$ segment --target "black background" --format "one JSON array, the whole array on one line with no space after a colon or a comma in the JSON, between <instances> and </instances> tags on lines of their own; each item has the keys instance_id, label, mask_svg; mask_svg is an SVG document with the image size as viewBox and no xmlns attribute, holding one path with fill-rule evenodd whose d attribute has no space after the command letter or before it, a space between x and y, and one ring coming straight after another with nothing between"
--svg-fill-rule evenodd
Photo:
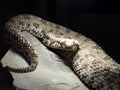
<instances>
[{"instance_id":1,"label":"black background","mask_svg":"<svg viewBox=\"0 0 120 90\"><path fill-rule=\"evenodd\" d=\"M18 14L24 14L24 13L36 15L47 20L60 24L76 31L83 34L92 39L96 42L113 58L119 63L120 63L119 55L120 51L120 26L120 4L118 1L120 0L0 0L0 60L4 56L8 49L9 48L4 42L2 34L4 25L6 21L7 21L9 17L14 16ZM9 73L6 71L1 67L0 68L0 90L14 90L12 86L12 79Z\"/></svg>"}]
</instances>

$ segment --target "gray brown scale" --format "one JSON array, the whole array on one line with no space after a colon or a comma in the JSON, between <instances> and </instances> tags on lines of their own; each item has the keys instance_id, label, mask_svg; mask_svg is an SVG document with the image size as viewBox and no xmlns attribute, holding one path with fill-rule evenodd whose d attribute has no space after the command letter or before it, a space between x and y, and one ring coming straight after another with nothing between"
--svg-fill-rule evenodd
<instances>
[{"instance_id":1,"label":"gray brown scale","mask_svg":"<svg viewBox=\"0 0 120 90\"><path fill-rule=\"evenodd\" d=\"M53 49L53 51L58 52L58 55L62 56L68 60L73 68L76 74L84 83L93 88L97 90L120 90L120 65L117 63L100 48L95 42L88 38L80 34L62 26L52 23L32 15L19 15L12 18L6 23L5 28L5 39L10 41L11 46L19 53L23 55L26 59L29 65L29 67L18 68L12 67L7 66L7 69L10 71L17 73L27 73L35 70L38 64L37 55L34 50L30 43L25 39L21 32L23 31L27 31L33 35L37 38L47 47Z\"/></svg>"}]
</instances>

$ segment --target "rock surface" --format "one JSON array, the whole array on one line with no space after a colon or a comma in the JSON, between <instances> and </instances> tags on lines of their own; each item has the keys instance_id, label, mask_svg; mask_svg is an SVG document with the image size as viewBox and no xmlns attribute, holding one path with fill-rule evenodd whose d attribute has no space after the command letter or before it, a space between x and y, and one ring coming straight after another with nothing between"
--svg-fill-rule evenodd
<instances>
[{"instance_id":1,"label":"rock surface","mask_svg":"<svg viewBox=\"0 0 120 90\"><path fill-rule=\"evenodd\" d=\"M24 73L20 74L21 73L16 73L10 72L14 80L13 83L14 86L17 87L16 90L23 90L21 89L30 90L89 90L79 79L70 68L66 65L65 65L63 60L58 56L54 53L48 50L43 44L30 34L26 32L23 32L24 36L27 38L34 48L35 49L39 59L39 63L36 70L32 72L28 73ZM18 54L14 52L10 49L4 57L1 62L2 62L4 68L7 64L8 65L12 67L18 67L16 68L24 67L28 66L28 65L24 58L23 58Z\"/></svg>"}]
</instances>

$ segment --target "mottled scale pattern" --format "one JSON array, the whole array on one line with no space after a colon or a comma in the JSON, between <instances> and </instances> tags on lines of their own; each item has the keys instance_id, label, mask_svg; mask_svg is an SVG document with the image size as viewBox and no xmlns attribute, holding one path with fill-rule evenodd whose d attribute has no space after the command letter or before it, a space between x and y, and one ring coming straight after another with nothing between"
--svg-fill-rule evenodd
<instances>
[{"instance_id":1,"label":"mottled scale pattern","mask_svg":"<svg viewBox=\"0 0 120 90\"><path fill-rule=\"evenodd\" d=\"M27 31L33 35L37 38L47 47L51 49L59 55L67 59L70 63L72 67L76 74L80 79L82 81L87 85L92 88L96 90L120 90L120 64L119 64L116 62L109 56L104 52L102 48L93 41L90 39L80 34L62 26L42 19L38 17L32 15L22 14L24 15L20 15L10 18L8 22L6 23L5 28L5 38L17 52L24 56L29 65L29 67L18 68L12 67L7 66L7 69L10 71L17 73L25 73L33 71L36 69L38 61L37 59L37 55L31 45L24 37L21 32L23 31Z\"/></svg>"}]
</instances>

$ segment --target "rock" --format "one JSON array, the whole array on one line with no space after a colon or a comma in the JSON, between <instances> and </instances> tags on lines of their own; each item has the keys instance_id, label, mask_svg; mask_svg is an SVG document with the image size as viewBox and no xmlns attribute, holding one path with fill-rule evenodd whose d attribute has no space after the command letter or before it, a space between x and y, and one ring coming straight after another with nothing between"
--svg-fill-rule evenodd
<instances>
[{"instance_id":1,"label":"rock","mask_svg":"<svg viewBox=\"0 0 120 90\"><path fill-rule=\"evenodd\" d=\"M64 62L61 58L54 53L47 49L43 44L30 34L26 32L23 32L24 35L27 39L32 45L36 51L37 55L38 53L39 63L35 71L28 73L16 73L10 72L14 80L13 83L14 86L17 87L16 90L23 90L21 89L30 90L88 90L88 89L79 79L75 74ZM24 58L10 49L6 54L2 60L3 67L8 66L6 65L13 67L18 67L16 68L24 67L28 66L28 65Z\"/></svg>"}]
</instances>

